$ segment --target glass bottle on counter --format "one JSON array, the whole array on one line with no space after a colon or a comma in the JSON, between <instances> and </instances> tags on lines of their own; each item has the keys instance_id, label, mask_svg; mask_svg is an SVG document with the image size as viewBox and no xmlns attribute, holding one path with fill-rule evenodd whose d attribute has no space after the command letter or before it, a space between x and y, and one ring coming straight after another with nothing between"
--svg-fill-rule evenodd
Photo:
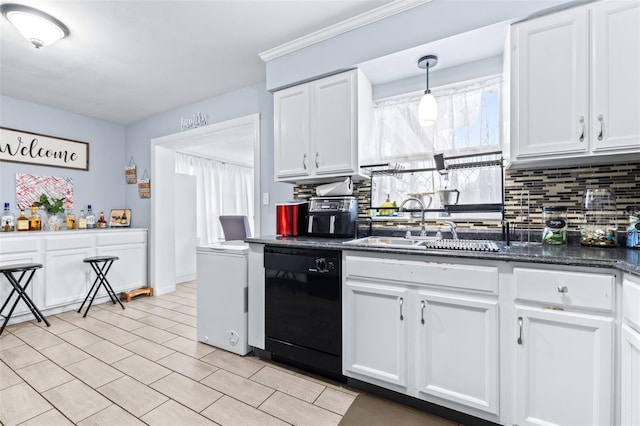
<instances>
[{"instance_id":1,"label":"glass bottle on counter","mask_svg":"<svg viewBox=\"0 0 640 426\"><path fill-rule=\"evenodd\" d=\"M0 223L0 232L11 232L15 230L15 218L14 214L10 210L10 203L4 203L4 211Z\"/></svg>"},{"instance_id":2,"label":"glass bottle on counter","mask_svg":"<svg viewBox=\"0 0 640 426\"><path fill-rule=\"evenodd\" d=\"M567 208L559 206L543 206L543 218L545 225L542 236L542 241L544 244L557 245L567 243L567 220L566 216Z\"/></svg>"},{"instance_id":3,"label":"glass bottle on counter","mask_svg":"<svg viewBox=\"0 0 640 426\"><path fill-rule=\"evenodd\" d=\"M636 205L632 206L628 206L626 210L629 216L629 224L626 231L627 236L626 243L626 247L640 249L640 206Z\"/></svg>"},{"instance_id":4,"label":"glass bottle on counter","mask_svg":"<svg viewBox=\"0 0 640 426\"><path fill-rule=\"evenodd\" d=\"M20 215L16 220L16 230L19 231L29 231L30 229L30 222L29 218L26 217L24 208L20 210Z\"/></svg>"},{"instance_id":5,"label":"glass bottle on counter","mask_svg":"<svg viewBox=\"0 0 640 426\"><path fill-rule=\"evenodd\" d=\"M83 209L82 208L78 219L78 229L87 229L87 219L85 213Z\"/></svg>"},{"instance_id":6,"label":"glass bottle on counter","mask_svg":"<svg viewBox=\"0 0 640 426\"><path fill-rule=\"evenodd\" d=\"M100 228L107 228L108 226L108 224L104 216L104 212L100 212L99 218L97 223L97 227Z\"/></svg>"},{"instance_id":7,"label":"glass bottle on counter","mask_svg":"<svg viewBox=\"0 0 640 426\"><path fill-rule=\"evenodd\" d=\"M76 219L75 214L74 214L72 209L66 209L66 214L65 223L66 229L71 230L77 229L76 228Z\"/></svg>"},{"instance_id":8,"label":"glass bottle on counter","mask_svg":"<svg viewBox=\"0 0 640 426\"><path fill-rule=\"evenodd\" d=\"M92 206L88 204L87 208L87 212L86 216L87 226L88 229L92 229L96 228L96 218L92 211Z\"/></svg>"},{"instance_id":9,"label":"glass bottle on counter","mask_svg":"<svg viewBox=\"0 0 640 426\"><path fill-rule=\"evenodd\" d=\"M32 204L31 209L31 216L29 219L29 230L32 231L40 231L42 228L42 222L41 217L37 212L36 206Z\"/></svg>"}]
</instances>

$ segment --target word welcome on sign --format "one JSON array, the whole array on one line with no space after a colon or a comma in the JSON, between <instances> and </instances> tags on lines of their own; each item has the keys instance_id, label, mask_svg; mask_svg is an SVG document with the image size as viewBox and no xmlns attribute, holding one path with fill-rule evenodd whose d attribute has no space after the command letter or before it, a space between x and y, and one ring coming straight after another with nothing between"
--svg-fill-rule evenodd
<instances>
[{"instance_id":1,"label":"word welcome on sign","mask_svg":"<svg viewBox=\"0 0 640 426\"><path fill-rule=\"evenodd\" d=\"M0 127L0 161L14 162L83 170L89 170L89 147L88 143L12 129Z\"/></svg>"}]
</instances>

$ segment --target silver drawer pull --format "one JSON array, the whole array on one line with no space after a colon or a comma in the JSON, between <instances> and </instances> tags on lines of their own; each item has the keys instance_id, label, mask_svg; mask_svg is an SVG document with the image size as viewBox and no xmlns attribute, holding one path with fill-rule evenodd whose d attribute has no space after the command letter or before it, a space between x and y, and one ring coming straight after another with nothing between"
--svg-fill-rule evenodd
<instances>
[{"instance_id":1,"label":"silver drawer pull","mask_svg":"<svg viewBox=\"0 0 640 426\"><path fill-rule=\"evenodd\" d=\"M400 314L400 320L403 321L403 298L401 297L400 299L399 297Z\"/></svg>"},{"instance_id":2,"label":"silver drawer pull","mask_svg":"<svg viewBox=\"0 0 640 426\"><path fill-rule=\"evenodd\" d=\"M565 286L558 286L557 288L558 292L562 293L566 293L568 292L568 288Z\"/></svg>"},{"instance_id":3,"label":"silver drawer pull","mask_svg":"<svg viewBox=\"0 0 640 426\"><path fill-rule=\"evenodd\" d=\"M579 117L579 122L581 126L581 133L579 137L579 141L582 142L584 142L585 134L585 121L583 116Z\"/></svg>"},{"instance_id":4,"label":"silver drawer pull","mask_svg":"<svg viewBox=\"0 0 640 426\"><path fill-rule=\"evenodd\" d=\"M598 136L598 140L601 141L603 140L604 134L604 122L603 115L601 114L599 114L597 118L600 123L600 130Z\"/></svg>"},{"instance_id":5,"label":"silver drawer pull","mask_svg":"<svg viewBox=\"0 0 640 426\"><path fill-rule=\"evenodd\" d=\"M522 339L523 325L523 319L522 317L518 317L519 335L517 342L520 346L521 345L523 341Z\"/></svg>"},{"instance_id":6,"label":"silver drawer pull","mask_svg":"<svg viewBox=\"0 0 640 426\"><path fill-rule=\"evenodd\" d=\"M426 306L424 299L422 302L421 300L421 324L425 325L424 314L424 310Z\"/></svg>"}]
</instances>

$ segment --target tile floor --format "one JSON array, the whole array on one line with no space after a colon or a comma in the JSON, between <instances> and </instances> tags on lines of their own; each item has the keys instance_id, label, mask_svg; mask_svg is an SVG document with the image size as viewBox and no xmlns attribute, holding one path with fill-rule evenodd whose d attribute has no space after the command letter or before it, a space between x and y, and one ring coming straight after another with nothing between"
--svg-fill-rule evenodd
<instances>
[{"instance_id":1,"label":"tile floor","mask_svg":"<svg viewBox=\"0 0 640 426\"><path fill-rule=\"evenodd\" d=\"M8 326L0 338L0 423L6 426L21 425L178 425L337 425L358 393L338 384L322 380L252 356L241 357L196 341L196 283L179 284L175 293L154 297L140 296L121 308L110 303L94 304L86 318L72 310L48 318L52 325L48 328L33 321Z\"/></svg>"}]
</instances>

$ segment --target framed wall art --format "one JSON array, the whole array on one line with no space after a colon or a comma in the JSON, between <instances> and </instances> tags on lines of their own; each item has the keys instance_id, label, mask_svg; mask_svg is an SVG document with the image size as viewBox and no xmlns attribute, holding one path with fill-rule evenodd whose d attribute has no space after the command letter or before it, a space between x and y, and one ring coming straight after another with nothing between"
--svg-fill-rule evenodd
<instances>
[{"instance_id":1,"label":"framed wall art","mask_svg":"<svg viewBox=\"0 0 640 426\"><path fill-rule=\"evenodd\" d=\"M89 171L89 143L66 139L8 128L0 127L0 161L13 162Z\"/></svg>"}]
</instances>

